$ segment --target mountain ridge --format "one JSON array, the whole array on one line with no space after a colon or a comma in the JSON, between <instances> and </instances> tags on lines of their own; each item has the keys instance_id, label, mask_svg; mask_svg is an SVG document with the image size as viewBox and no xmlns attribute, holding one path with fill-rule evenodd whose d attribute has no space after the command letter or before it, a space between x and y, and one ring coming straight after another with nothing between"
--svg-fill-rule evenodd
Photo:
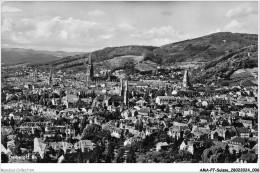
<instances>
[{"instance_id":1,"label":"mountain ridge","mask_svg":"<svg viewBox=\"0 0 260 173\"><path fill-rule=\"evenodd\" d=\"M29 64L27 65L34 64L42 64L53 61L54 60L60 59L66 56L71 55L81 54L83 52L74 52L56 51L36 50L32 49L16 48L1 48L1 62L2 66L14 65L19 64Z\"/></svg>"},{"instance_id":2,"label":"mountain ridge","mask_svg":"<svg viewBox=\"0 0 260 173\"><path fill-rule=\"evenodd\" d=\"M196 63L203 62L202 71L197 73L205 79L222 77L227 78L236 70L246 68L253 68L258 66L258 35L256 34L235 33L225 32L219 32L192 39L185 40L160 46L161 47L153 46L148 46L132 45L116 47L106 47L102 49L91 52L76 54L72 54L61 58L54 57L56 59L45 62L37 63L43 66L51 66L56 69L60 69L64 70L71 69L78 71L84 70L90 53L96 69L111 69L115 68L117 69L124 68L126 63L131 64L138 69L147 69L151 70L156 68L161 65L168 66L180 63L187 63L191 62ZM197 76L198 81L202 79ZM145 67L141 68L143 64Z\"/></svg>"},{"instance_id":3,"label":"mountain ridge","mask_svg":"<svg viewBox=\"0 0 260 173\"><path fill-rule=\"evenodd\" d=\"M235 33L225 32L221 32L219 33L215 33L200 37L196 38L168 44L159 47L153 46L141 46L133 45L117 47L108 47L98 50L91 52L93 61L97 63L105 61L110 60L116 57L131 56L144 56L144 60L149 60L158 64L159 65L168 65L180 62L203 62L207 63L217 58L247 46L257 46L258 35L254 34ZM85 53L78 55L65 57L61 59L53 61L45 65L52 65L55 67L64 69L69 68L73 65L73 67L80 66L85 62L88 57L90 53Z\"/></svg>"}]
</instances>

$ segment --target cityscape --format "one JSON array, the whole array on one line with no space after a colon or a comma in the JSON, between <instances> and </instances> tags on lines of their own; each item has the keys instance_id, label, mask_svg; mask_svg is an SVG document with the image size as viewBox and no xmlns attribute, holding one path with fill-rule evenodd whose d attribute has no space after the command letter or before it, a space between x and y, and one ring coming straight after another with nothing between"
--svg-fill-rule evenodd
<instances>
[{"instance_id":1,"label":"cityscape","mask_svg":"<svg viewBox=\"0 0 260 173\"><path fill-rule=\"evenodd\" d=\"M34 49L2 47L1 70L1 163L151 163L258 163L258 34L252 33L241 33L229 31L220 31L212 33L171 42L166 44L147 46L130 44L119 46L113 45L91 51L46 51ZM59 23L63 19L56 19Z\"/></svg>"}]
</instances>

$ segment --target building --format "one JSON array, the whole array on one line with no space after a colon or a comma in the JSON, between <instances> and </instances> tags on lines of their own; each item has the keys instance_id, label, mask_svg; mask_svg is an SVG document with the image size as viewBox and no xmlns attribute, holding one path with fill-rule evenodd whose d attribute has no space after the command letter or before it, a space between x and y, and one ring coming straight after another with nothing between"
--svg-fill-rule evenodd
<instances>
[{"instance_id":1,"label":"building","mask_svg":"<svg viewBox=\"0 0 260 173\"><path fill-rule=\"evenodd\" d=\"M167 104L171 103L177 100L175 96L157 96L156 98L156 102L158 105Z\"/></svg>"},{"instance_id":2,"label":"building","mask_svg":"<svg viewBox=\"0 0 260 173\"><path fill-rule=\"evenodd\" d=\"M95 77L94 72L94 67L92 59L92 54L89 54L88 60L88 64L86 64L86 58L84 64L85 64L86 70L87 70L86 75L87 86L90 86L90 83L96 82L94 83L107 82L118 82L118 78L115 76L114 76L107 72L106 71L105 76L101 76Z\"/></svg>"},{"instance_id":3,"label":"building","mask_svg":"<svg viewBox=\"0 0 260 173\"><path fill-rule=\"evenodd\" d=\"M38 78L38 69L36 68L34 73L33 76L34 82L37 82Z\"/></svg>"},{"instance_id":4,"label":"building","mask_svg":"<svg viewBox=\"0 0 260 173\"><path fill-rule=\"evenodd\" d=\"M43 141L41 138L34 138L34 148L33 152L41 154L40 155L42 159L44 156L45 151L47 146Z\"/></svg>"},{"instance_id":5,"label":"building","mask_svg":"<svg viewBox=\"0 0 260 173\"><path fill-rule=\"evenodd\" d=\"M50 70L49 76L49 80L48 84L52 87L53 83L53 67L51 67Z\"/></svg>"},{"instance_id":6,"label":"building","mask_svg":"<svg viewBox=\"0 0 260 173\"><path fill-rule=\"evenodd\" d=\"M185 70L183 80L183 88L186 89L190 89L191 87L190 81L189 78L188 70Z\"/></svg>"},{"instance_id":7,"label":"building","mask_svg":"<svg viewBox=\"0 0 260 173\"><path fill-rule=\"evenodd\" d=\"M124 103L127 107L128 106L128 102L129 98L128 100L129 93L128 88L128 82L126 79L125 84L124 97Z\"/></svg>"},{"instance_id":8,"label":"building","mask_svg":"<svg viewBox=\"0 0 260 173\"><path fill-rule=\"evenodd\" d=\"M87 75L86 73L87 77L87 85L88 83L88 82L93 80L94 74L94 69L92 59L92 54L89 54L88 60L87 71Z\"/></svg>"}]
</instances>

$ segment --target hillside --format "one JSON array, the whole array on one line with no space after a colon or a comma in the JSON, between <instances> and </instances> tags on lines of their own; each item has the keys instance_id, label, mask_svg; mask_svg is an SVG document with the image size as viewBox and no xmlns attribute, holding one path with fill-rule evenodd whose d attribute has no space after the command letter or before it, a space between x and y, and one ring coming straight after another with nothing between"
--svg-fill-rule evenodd
<instances>
[{"instance_id":1,"label":"hillside","mask_svg":"<svg viewBox=\"0 0 260 173\"><path fill-rule=\"evenodd\" d=\"M256 34L245 34L225 32L219 32L221 33L216 33L201 37L193 39L170 44L164 45L159 48L152 50L156 60L157 59L161 59L163 65L164 64L179 62L208 62L213 60L228 53L229 52L234 51L241 48L252 45L257 45L257 40L258 38Z\"/></svg>"},{"instance_id":2,"label":"hillside","mask_svg":"<svg viewBox=\"0 0 260 173\"><path fill-rule=\"evenodd\" d=\"M84 64L87 62L89 54L91 53L96 72L102 69L107 69L134 68L140 71L148 71L156 69L158 65L163 65L184 64L188 65L192 62L194 64L201 64L199 71L195 71L193 80L201 81L203 80L207 82L218 79L230 80L230 76L239 69L253 68L258 66L258 35L254 34L247 34L224 32L220 32L193 39L183 41L169 44L158 47L150 46L138 46L134 45L117 47L109 47L99 50L93 52L85 53L50 52L48 51L37 51L25 49L2 49L2 65L17 63L21 63L40 64L46 66L52 65L55 69L59 69L64 70L71 69L74 71L80 71L85 70ZM234 76L240 76L240 74L231 76L234 78ZM62 58L60 57L65 55L69 55Z\"/></svg>"},{"instance_id":3,"label":"hillside","mask_svg":"<svg viewBox=\"0 0 260 173\"><path fill-rule=\"evenodd\" d=\"M135 56L143 56L143 61L149 60L158 64L163 65L168 65L173 64L177 62L210 62L218 58L226 55L231 52L235 52L240 49L249 46L257 47L257 42L258 36L255 34L245 34L225 32L220 32L197 38L174 43L164 45L160 47L146 46L131 46L113 47L109 47L99 50L92 52L92 58L95 63L100 62L110 62L106 60L112 60L112 62L121 58L125 59L129 58L133 60ZM51 62L46 64L47 65L53 64L55 68L62 69L73 67L82 66L89 53L85 53L80 55L70 56L57 60Z\"/></svg>"},{"instance_id":4,"label":"hillside","mask_svg":"<svg viewBox=\"0 0 260 173\"><path fill-rule=\"evenodd\" d=\"M146 54L150 53L157 47L149 46L123 46L121 47L108 47L91 53L93 62L96 63L100 63L100 61L103 65L108 66L113 65L120 66L120 60L123 62L129 60L136 60L137 62L146 58ZM89 53L73 56L69 56L46 64L44 65L53 65L55 68L60 69L64 69L73 67L82 66L87 59L88 59Z\"/></svg>"},{"instance_id":5,"label":"hillside","mask_svg":"<svg viewBox=\"0 0 260 173\"><path fill-rule=\"evenodd\" d=\"M220 79L218 78L231 80L241 80L245 78L255 78L254 74L258 72L254 70L253 71L255 72L249 72L253 70L246 70L244 69L254 69L259 66L258 65L258 57L257 53L258 49L256 45L250 45L252 46L242 47L244 48L239 48L215 59L205 64L205 65L200 71L196 73L196 78L194 79L199 81L211 79L210 80Z\"/></svg>"},{"instance_id":6,"label":"hillside","mask_svg":"<svg viewBox=\"0 0 260 173\"><path fill-rule=\"evenodd\" d=\"M51 61L61 59L61 58L66 56L80 54L78 53L71 52L57 51L53 51L35 50L31 49L11 48L2 48L1 51L1 62L2 66L14 65L19 64L40 64L47 63Z\"/></svg>"}]
</instances>

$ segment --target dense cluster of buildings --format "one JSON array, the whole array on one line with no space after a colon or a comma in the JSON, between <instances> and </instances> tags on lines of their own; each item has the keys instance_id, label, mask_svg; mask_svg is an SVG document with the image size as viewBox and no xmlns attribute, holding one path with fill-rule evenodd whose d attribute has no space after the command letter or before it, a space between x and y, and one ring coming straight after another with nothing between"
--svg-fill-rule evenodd
<instances>
[{"instance_id":1,"label":"dense cluster of buildings","mask_svg":"<svg viewBox=\"0 0 260 173\"><path fill-rule=\"evenodd\" d=\"M2 88L1 131L2 154L7 162L81 162L165 162L150 156L154 154L159 155L169 151L168 155L173 155L167 162L239 162L244 163L257 162L258 146L258 93L257 86L237 86L227 87L208 86L198 83L193 85L190 79L188 69L169 72L156 72L155 74L133 75L131 80L119 78L111 73L107 73L102 77L95 77L93 63L90 55L86 73L70 75L60 72L54 73L52 67L49 73L32 69L28 76L7 78ZM155 76L169 78L166 80L154 80ZM174 151L178 155L185 153L183 157L174 158ZM137 75L139 80L135 80Z\"/></svg>"}]
</instances>

